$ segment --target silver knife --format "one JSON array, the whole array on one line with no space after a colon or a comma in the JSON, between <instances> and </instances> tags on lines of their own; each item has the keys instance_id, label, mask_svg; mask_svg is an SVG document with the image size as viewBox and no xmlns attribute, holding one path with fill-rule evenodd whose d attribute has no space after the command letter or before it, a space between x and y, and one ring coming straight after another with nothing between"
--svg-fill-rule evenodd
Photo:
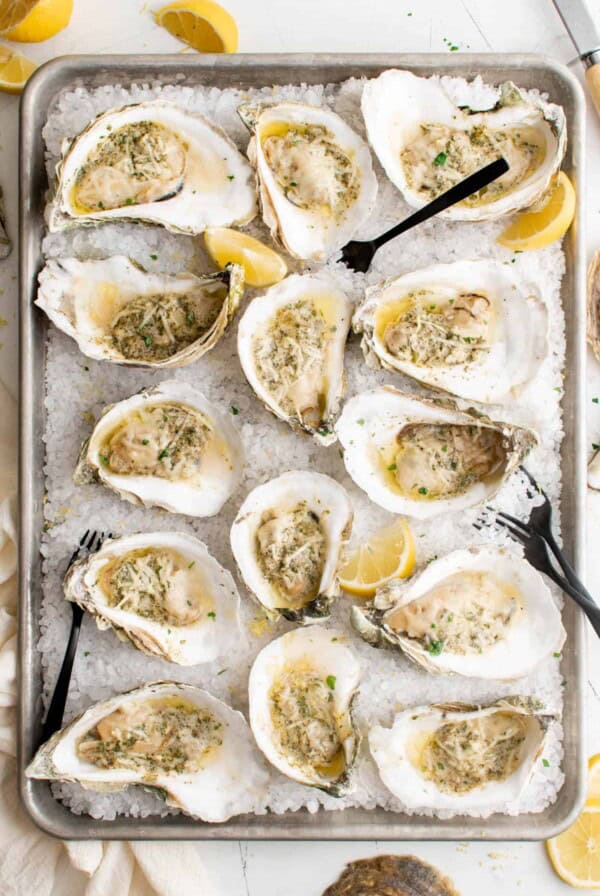
<instances>
[{"instance_id":1,"label":"silver knife","mask_svg":"<svg viewBox=\"0 0 600 896\"><path fill-rule=\"evenodd\" d=\"M600 14L593 14L584 0L552 0L568 32L581 60L586 68L586 78L596 107L600 115Z\"/></svg>"}]
</instances>

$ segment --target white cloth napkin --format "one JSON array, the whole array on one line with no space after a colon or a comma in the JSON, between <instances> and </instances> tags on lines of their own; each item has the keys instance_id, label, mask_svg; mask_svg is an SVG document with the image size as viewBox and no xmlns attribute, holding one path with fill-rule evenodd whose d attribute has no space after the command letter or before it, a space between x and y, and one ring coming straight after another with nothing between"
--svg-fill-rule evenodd
<instances>
[{"instance_id":1,"label":"white cloth napkin","mask_svg":"<svg viewBox=\"0 0 600 896\"><path fill-rule=\"evenodd\" d=\"M15 402L0 382L0 893L5 896L129 896L212 896L214 892L200 855L201 845L187 842L62 842L49 837L34 826L20 805L17 788L15 731L17 694L16 677L16 571L17 561L15 524L17 476L16 448L17 442L17 415Z\"/></svg>"}]
</instances>

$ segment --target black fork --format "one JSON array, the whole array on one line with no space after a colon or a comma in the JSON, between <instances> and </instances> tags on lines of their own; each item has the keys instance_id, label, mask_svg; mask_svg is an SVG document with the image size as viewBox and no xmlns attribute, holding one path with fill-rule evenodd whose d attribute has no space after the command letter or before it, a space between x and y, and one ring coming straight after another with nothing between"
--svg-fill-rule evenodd
<instances>
[{"instance_id":1,"label":"black fork","mask_svg":"<svg viewBox=\"0 0 600 896\"><path fill-rule=\"evenodd\" d=\"M551 560L545 538L537 532L506 514L498 513L496 519L496 524L506 529L516 541L523 545L525 558L532 566L552 580L561 590L572 598L581 608L587 617L595 631L600 637L600 608L589 595L587 591L583 593L574 585L556 571ZM481 528L480 524L476 524L476 528Z\"/></svg>"},{"instance_id":2,"label":"black fork","mask_svg":"<svg viewBox=\"0 0 600 896\"><path fill-rule=\"evenodd\" d=\"M497 512L498 521L503 520L512 524L525 531L532 530L540 535L545 541L550 549L568 582L590 601L595 604L594 599L578 576L555 539L552 528L552 506L544 490L524 466L520 466L519 470L527 479L529 483L527 490L528 496L540 495L543 500L541 504L534 507L531 512L528 521L523 522L512 516L503 512Z\"/></svg>"},{"instance_id":3,"label":"black fork","mask_svg":"<svg viewBox=\"0 0 600 896\"><path fill-rule=\"evenodd\" d=\"M42 731L42 742L46 741L57 731L61 728L79 637L84 611L78 604L71 602L72 616L71 628L66 650ZM69 560L68 569L78 559L82 551L93 553L99 550L105 538L104 532L100 532L87 530L80 540L79 544Z\"/></svg>"}]
</instances>

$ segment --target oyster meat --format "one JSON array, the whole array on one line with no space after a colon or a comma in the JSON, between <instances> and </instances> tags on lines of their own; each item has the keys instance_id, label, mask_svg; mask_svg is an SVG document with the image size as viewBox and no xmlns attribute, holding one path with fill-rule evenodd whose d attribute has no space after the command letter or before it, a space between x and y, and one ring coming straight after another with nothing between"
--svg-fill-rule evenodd
<instances>
[{"instance_id":1,"label":"oyster meat","mask_svg":"<svg viewBox=\"0 0 600 896\"><path fill-rule=\"evenodd\" d=\"M77 782L89 790L118 791L135 784L154 790L170 805L206 822L222 822L233 816L257 810L265 796L268 777L252 741L250 730L242 715L204 690L185 684L163 681L145 685L92 706L54 735L40 748L26 771L27 778Z\"/></svg>"},{"instance_id":2,"label":"oyster meat","mask_svg":"<svg viewBox=\"0 0 600 896\"><path fill-rule=\"evenodd\" d=\"M322 896L460 896L449 879L433 866L419 858L411 855L378 855L370 858L356 860L348 863L339 878L325 890Z\"/></svg>"},{"instance_id":3,"label":"oyster meat","mask_svg":"<svg viewBox=\"0 0 600 896\"><path fill-rule=\"evenodd\" d=\"M120 220L140 221L161 225L174 232L199 234L209 226L224 226L248 223L256 214L256 194L251 166L224 132L202 116L162 102L147 102L110 110L97 117L74 140L65 142L61 159L57 167L57 187L47 212L48 227L53 232L70 226Z\"/></svg>"},{"instance_id":4,"label":"oyster meat","mask_svg":"<svg viewBox=\"0 0 600 896\"><path fill-rule=\"evenodd\" d=\"M518 800L529 781L543 750L550 718L542 714L542 706L527 696L502 699L490 706L478 707L459 703L412 707L397 714L390 729L375 725L369 733L369 745L383 783L410 810L448 810L455 814L467 814L471 811L502 809L506 803Z\"/></svg>"},{"instance_id":5,"label":"oyster meat","mask_svg":"<svg viewBox=\"0 0 600 896\"><path fill-rule=\"evenodd\" d=\"M341 643L342 635L337 631L314 626L289 632L268 644L257 656L252 667L249 680L250 722L257 744L271 764L284 774L300 783L316 787L334 796L341 796L351 788L351 772L359 748L359 737L352 720L352 704L359 680L359 665L351 651Z\"/></svg>"},{"instance_id":6,"label":"oyster meat","mask_svg":"<svg viewBox=\"0 0 600 896\"><path fill-rule=\"evenodd\" d=\"M270 615L281 615L290 620L305 623L328 616L332 598L339 593L337 574L343 547L349 538L352 525L352 510L349 498L343 487L326 475L307 471L292 471L255 488L242 504L231 529L232 551L246 585Z\"/></svg>"},{"instance_id":7,"label":"oyster meat","mask_svg":"<svg viewBox=\"0 0 600 896\"><path fill-rule=\"evenodd\" d=\"M377 193L377 183L368 146L339 116L327 108L286 102L273 105L239 107L240 116L253 134L248 149L248 156L256 168L263 219L273 235L292 256L307 260L323 261L348 242L373 209Z\"/></svg>"},{"instance_id":8,"label":"oyster meat","mask_svg":"<svg viewBox=\"0 0 600 896\"><path fill-rule=\"evenodd\" d=\"M83 354L94 359L159 368L182 366L195 361L213 347L224 333L239 305L244 291L244 271L240 265L230 265L223 272L198 276L188 273L175 276L150 273L123 255L102 260L79 261L74 258L49 260L39 275L39 287L36 304L44 310L53 323L75 340Z\"/></svg>"},{"instance_id":9,"label":"oyster meat","mask_svg":"<svg viewBox=\"0 0 600 896\"><path fill-rule=\"evenodd\" d=\"M171 512L203 517L216 515L232 493L240 478L243 465L243 452L238 433L228 417L211 404L200 392L184 382L169 380L141 392L108 408L97 422L90 438L83 445L79 462L74 478L78 485L99 481L118 493L122 498L133 503L160 507Z\"/></svg>"},{"instance_id":10,"label":"oyster meat","mask_svg":"<svg viewBox=\"0 0 600 896\"><path fill-rule=\"evenodd\" d=\"M394 278L367 290L366 298L353 317L353 330L363 333L362 346L368 362L409 376L427 385L463 398L486 403L498 403L516 397L535 376L547 352L547 309L536 291L514 279L503 264L490 260L473 260L433 266Z\"/></svg>"},{"instance_id":11,"label":"oyster meat","mask_svg":"<svg viewBox=\"0 0 600 896\"><path fill-rule=\"evenodd\" d=\"M560 168L566 147L566 120L562 107L539 100L531 102L524 99L514 84L507 82L500 89L496 106L484 111L456 106L438 81L419 77L408 71L395 69L386 71L365 85L362 100L362 110L370 142L388 176L411 206L419 208L486 164L503 155L510 167L508 172L478 192L440 214L454 220L481 220L500 217L530 206L544 198Z\"/></svg>"},{"instance_id":12,"label":"oyster meat","mask_svg":"<svg viewBox=\"0 0 600 896\"><path fill-rule=\"evenodd\" d=\"M494 421L472 410L460 411L453 403L415 398L388 385L356 395L347 402L336 426L337 436L344 449L344 463L349 474L374 502L394 513L423 518L476 505L491 498L537 443L537 436L531 431L512 424Z\"/></svg>"},{"instance_id":13,"label":"oyster meat","mask_svg":"<svg viewBox=\"0 0 600 896\"><path fill-rule=\"evenodd\" d=\"M529 673L542 661L561 650L566 636L560 613L547 586L539 573L522 558L505 548L489 545L481 545L455 551L430 563L406 582L394 580L380 590L371 606L357 605L352 608L352 623L361 636L374 646L392 647L401 650L412 660L430 672L500 680L516 679Z\"/></svg>"},{"instance_id":14,"label":"oyster meat","mask_svg":"<svg viewBox=\"0 0 600 896\"><path fill-rule=\"evenodd\" d=\"M210 554L204 544L192 536L179 532L148 532L105 541L100 550L72 564L67 573L64 584L65 597L90 612L100 629L113 629L117 636L145 653L187 666L210 662L233 651L240 642L239 595L232 576Z\"/></svg>"},{"instance_id":15,"label":"oyster meat","mask_svg":"<svg viewBox=\"0 0 600 896\"><path fill-rule=\"evenodd\" d=\"M344 351L351 318L351 304L346 295L324 274L290 276L251 301L240 321L238 332L238 353L245 376L259 398L271 412L294 428L308 432L324 445L335 441L333 426L344 390Z\"/></svg>"}]
</instances>

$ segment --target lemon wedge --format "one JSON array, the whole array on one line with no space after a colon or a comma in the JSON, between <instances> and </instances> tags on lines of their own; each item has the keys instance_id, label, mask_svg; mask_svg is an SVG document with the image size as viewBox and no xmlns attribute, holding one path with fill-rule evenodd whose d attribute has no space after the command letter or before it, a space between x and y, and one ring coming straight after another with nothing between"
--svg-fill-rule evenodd
<instances>
[{"instance_id":1,"label":"lemon wedge","mask_svg":"<svg viewBox=\"0 0 600 896\"><path fill-rule=\"evenodd\" d=\"M286 262L273 250L258 240L252 237L233 229L221 227L211 227L205 231L204 238L207 251L215 263L222 269L229 263L236 263L243 266L245 273L245 282L251 287L267 287L279 282L284 278L287 272Z\"/></svg>"},{"instance_id":2,"label":"lemon wedge","mask_svg":"<svg viewBox=\"0 0 600 896\"><path fill-rule=\"evenodd\" d=\"M37 67L34 62L4 46L0 46L0 91L6 93L17 94L21 92L29 77Z\"/></svg>"},{"instance_id":3,"label":"lemon wedge","mask_svg":"<svg viewBox=\"0 0 600 896\"><path fill-rule=\"evenodd\" d=\"M73 9L73 0L10 0L0 5L0 31L6 39L17 42L39 42L49 39L67 26L70 20Z\"/></svg>"},{"instance_id":4,"label":"lemon wedge","mask_svg":"<svg viewBox=\"0 0 600 896\"><path fill-rule=\"evenodd\" d=\"M569 228L574 218L576 203L575 188L565 173L561 171L556 184L545 204L538 211L526 211L520 214L507 229L502 232L498 238L498 242L505 247L514 251L528 251L542 248L562 238Z\"/></svg>"},{"instance_id":5,"label":"lemon wedge","mask_svg":"<svg viewBox=\"0 0 600 896\"><path fill-rule=\"evenodd\" d=\"M554 870L566 882L575 888L592 889L600 887L600 812L584 811L568 829L556 837L546 842L547 851Z\"/></svg>"},{"instance_id":6,"label":"lemon wedge","mask_svg":"<svg viewBox=\"0 0 600 896\"><path fill-rule=\"evenodd\" d=\"M195 50L206 53L236 53L238 46L238 33L236 21L226 10L213 0L177 0L161 8L155 15L157 24L163 27L172 35Z\"/></svg>"},{"instance_id":7,"label":"lemon wedge","mask_svg":"<svg viewBox=\"0 0 600 896\"><path fill-rule=\"evenodd\" d=\"M414 569L415 563L415 550L413 537L409 525L403 517L399 517L394 523L376 532L354 552L340 572L339 578L342 589L353 595L366 598L372 597L378 588L392 579L409 577Z\"/></svg>"}]
</instances>

